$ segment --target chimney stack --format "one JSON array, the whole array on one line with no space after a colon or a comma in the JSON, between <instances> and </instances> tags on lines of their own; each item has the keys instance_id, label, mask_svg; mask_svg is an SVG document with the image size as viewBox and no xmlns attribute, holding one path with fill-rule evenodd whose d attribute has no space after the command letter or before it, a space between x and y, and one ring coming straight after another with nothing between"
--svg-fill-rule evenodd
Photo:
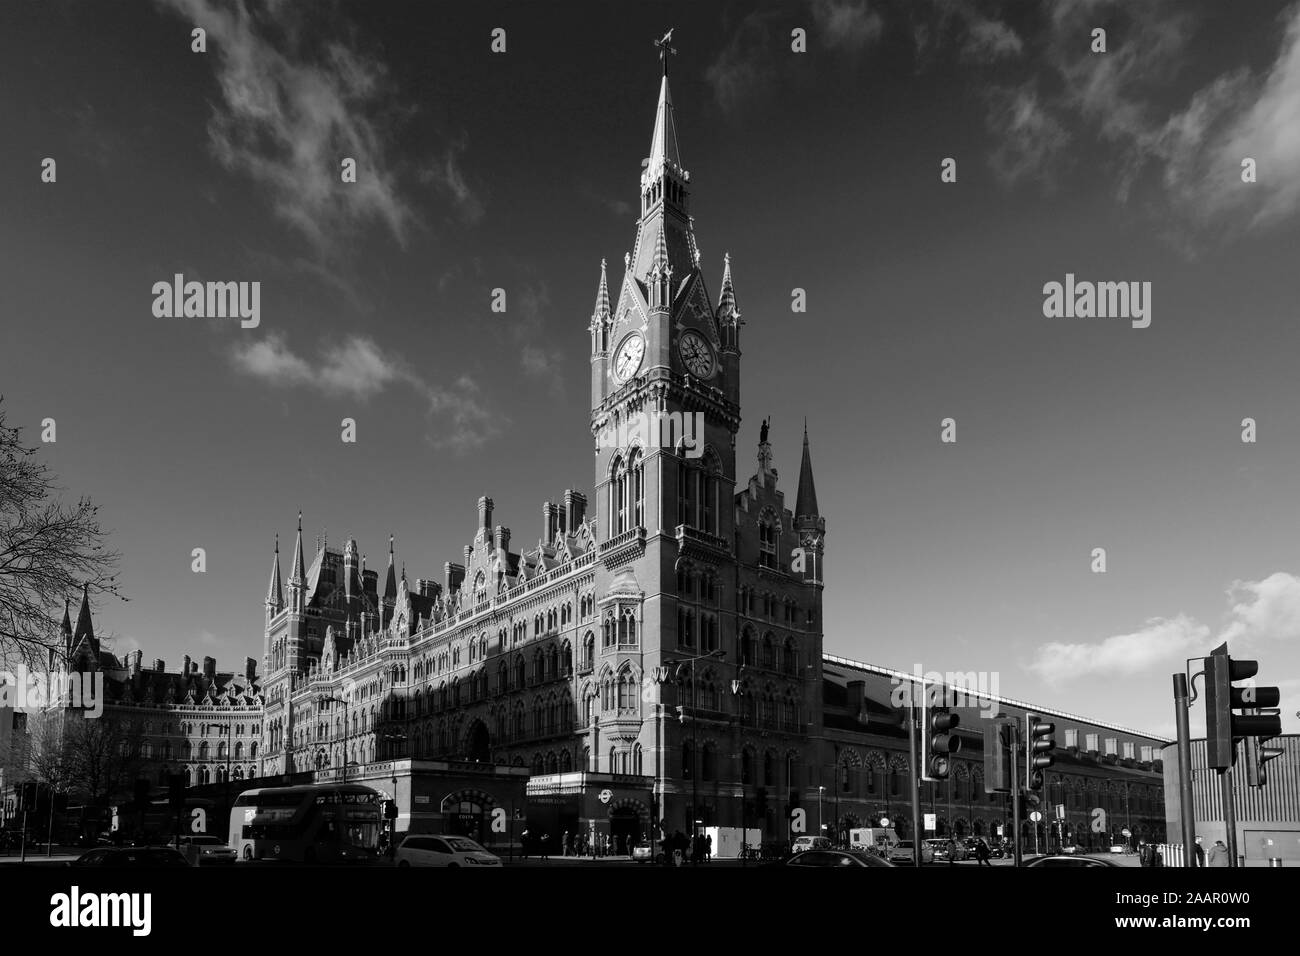
<instances>
[{"instance_id":1,"label":"chimney stack","mask_svg":"<svg viewBox=\"0 0 1300 956\"><path fill-rule=\"evenodd\" d=\"M553 543L555 536L555 506L551 501L547 500L543 505L543 525L542 540L544 544L549 544Z\"/></svg>"},{"instance_id":2,"label":"chimney stack","mask_svg":"<svg viewBox=\"0 0 1300 956\"><path fill-rule=\"evenodd\" d=\"M479 523L478 527L486 533L491 531L491 526L493 507L493 502L490 497L484 496L478 500L478 517Z\"/></svg>"},{"instance_id":3,"label":"chimney stack","mask_svg":"<svg viewBox=\"0 0 1300 956\"><path fill-rule=\"evenodd\" d=\"M256 661L252 658L246 658L245 663L245 676L250 682L256 677Z\"/></svg>"},{"instance_id":4,"label":"chimney stack","mask_svg":"<svg viewBox=\"0 0 1300 956\"><path fill-rule=\"evenodd\" d=\"M160 673L165 672L165 661L162 659L154 659L153 671Z\"/></svg>"},{"instance_id":5,"label":"chimney stack","mask_svg":"<svg viewBox=\"0 0 1300 956\"><path fill-rule=\"evenodd\" d=\"M579 492L569 489L564 492L564 506L567 514L566 525L569 534L573 534L585 518L585 508L587 504L586 496Z\"/></svg>"},{"instance_id":6,"label":"chimney stack","mask_svg":"<svg viewBox=\"0 0 1300 956\"><path fill-rule=\"evenodd\" d=\"M465 574L465 566L448 562L444 566L444 578L445 582L444 595L449 596L459 588Z\"/></svg>"},{"instance_id":7,"label":"chimney stack","mask_svg":"<svg viewBox=\"0 0 1300 956\"><path fill-rule=\"evenodd\" d=\"M846 686L847 694L846 705L851 718L855 718L860 714L866 713L866 684L864 680L848 681Z\"/></svg>"},{"instance_id":8,"label":"chimney stack","mask_svg":"<svg viewBox=\"0 0 1300 956\"><path fill-rule=\"evenodd\" d=\"M183 659L183 667L181 673L183 677L188 677L192 671L191 662L191 658L187 653Z\"/></svg>"},{"instance_id":9,"label":"chimney stack","mask_svg":"<svg viewBox=\"0 0 1300 956\"><path fill-rule=\"evenodd\" d=\"M497 525L494 532L493 541L494 548L501 551L508 551L510 541L511 533L510 529L500 525Z\"/></svg>"},{"instance_id":10,"label":"chimney stack","mask_svg":"<svg viewBox=\"0 0 1300 956\"><path fill-rule=\"evenodd\" d=\"M138 676L141 671L143 655L143 651L138 649L130 654L130 668L132 676Z\"/></svg>"},{"instance_id":11,"label":"chimney stack","mask_svg":"<svg viewBox=\"0 0 1300 956\"><path fill-rule=\"evenodd\" d=\"M205 656L203 660L203 670L204 676L210 679L216 676L216 662L215 658Z\"/></svg>"}]
</instances>

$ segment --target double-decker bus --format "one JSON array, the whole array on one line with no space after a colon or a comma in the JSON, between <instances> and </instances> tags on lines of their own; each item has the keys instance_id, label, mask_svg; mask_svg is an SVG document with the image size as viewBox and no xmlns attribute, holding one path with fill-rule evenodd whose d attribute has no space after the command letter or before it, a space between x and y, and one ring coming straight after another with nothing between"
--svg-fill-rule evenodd
<instances>
[{"instance_id":1,"label":"double-decker bus","mask_svg":"<svg viewBox=\"0 0 1300 956\"><path fill-rule=\"evenodd\" d=\"M372 861L378 858L378 841L383 828L382 799L378 792L368 787L349 784L321 784L247 790L235 800L231 814L229 845L237 851L239 861L274 860L308 863L351 861Z\"/></svg>"}]
</instances>

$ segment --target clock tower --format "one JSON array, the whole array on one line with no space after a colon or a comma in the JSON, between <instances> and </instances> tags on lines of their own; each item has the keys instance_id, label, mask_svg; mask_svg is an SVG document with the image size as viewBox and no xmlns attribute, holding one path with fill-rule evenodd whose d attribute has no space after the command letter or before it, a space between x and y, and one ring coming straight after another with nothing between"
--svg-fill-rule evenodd
<instances>
[{"instance_id":1,"label":"clock tower","mask_svg":"<svg viewBox=\"0 0 1300 956\"><path fill-rule=\"evenodd\" d=\"M642 514L648 534L673 534L679 524L693 525L692 516L678 512L677 466L679 458L713 471L724 487L717 487L718 500L710 504L706 530L713 535L729 534L724 506L735 485L735 436L739 426L739 315L732 286L729 256L724 258L721 293L716 302L710 297L701 267L701 256L694 231L691 176L682 163L667 69L669 47L663 47L664 64L649 154L643 161L640 179L640 215L632 250L624 255L622 279L611 296L606 261L602 261L596 303L591 322L592 407L591 426L596 443L596 478L600 525L607 539L630 527L630 517L620 522L617 503L611 510L607 486L613 471L633 453L647 471L643 485L649 514Z\"/></svg>"}]
</instances>

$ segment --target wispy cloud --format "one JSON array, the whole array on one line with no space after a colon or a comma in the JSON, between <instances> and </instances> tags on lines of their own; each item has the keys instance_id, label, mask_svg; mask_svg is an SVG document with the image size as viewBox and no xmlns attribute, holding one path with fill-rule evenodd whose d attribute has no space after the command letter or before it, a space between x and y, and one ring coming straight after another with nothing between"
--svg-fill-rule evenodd
<instances>
[{"instance_id":1,"label":"wispy cloud","mask_svg":"<svg viewBox=\"0 0 1300 956\"><path fill-rule=\"evenodd\" d=\"M1226 592L1229 602L1225 623L1215 637L1211 628L1182 613L1172 618L1153 618L1135 632L1111 636L1097 643L1047 643L1038 648L1027 668L1055 690L1074 681L1101 678L1113 679L1145 673L1159 667L1179 669L1187 658L1205 655L1213 646L1226 641L1235 654L1294 641L1300 630L1300 578L1287 572L1276 572L1258 581L1235 580Z\"/></svg>"},{"instance_id":2,"label":"wispy cloud","mask_svg":"<svg viewBox=\"0 0 1300 956\"><path fill-rule=\"evenodd\" d=\"M243 0L230 4L207 0L157 0L163 6L208 30L208 57L214 65L220 97L213 105L208 130L214 155L228 169L248 175L266 191L276 214L324 253L355 239L356 228L378 222L402 245L416 218L399 194L395 174L387 167L384 99L390 88L386 68L377 58L337 40L315 45L309 41L308 21L329 13L329 7L299 8L287 3L251 4ZM340 165L345 156L357 160L357 182L342 183Z\"/></svg>"},{"instance_id":3,"label":"wispy cloud","mask_svg":"<svg viewBox=\"0 0 1300 956\"><path fill-rule=\"evenodd\" d=\"M836 48L851 51L860 51L880 37L884 28L884 21L870 0L812 0L811 9L817 35L828 48Z\"/></svg>"},{"instance_id":4,"label":"wispy cloud","mask_svg":"<svg viewBox=\"0 0 1300 956\"><path fill-rule=\"evenodd\" d=\"M516 305L513 310L515 318L509 327L511 337L520 350L520 367L526 376L547 382L553 394L558 394L563 388L562 368L565 351L549 342L546 332L546 316L550 303L549 290L545 283L524 287L518 297Z\"/></svg>"},{"instance_id":5,"label":"wispy cloud","mask_svg":"<svg viewBox=\"0 0 1300 956\"><path fill-rule=\"evenodd\" d=\"M397 384L412 389L425 399L428 415L438 423L430 441L459 450L469 450L485 443L497 434L501 418L490 413L482 403L477 382L463 374L449 388L429 382L401 360L380 348L373 340L356 334L326 346L315 358L307 358L293 351L282 336L273 334L247 344L237 344L230 353L232 364L238 372L279 388L309 388L331 397L353 398L364 401Z\"/></svg>"},{"instance_id":6,"label":"wispy cloud","mask_svg":"<svg viewBox=\"0 0 1300 956\"><path fill-rule=\"evenodd\" d=\"M1030 87L1011 88L994 87L984 93L988 104L987 123L998 144L989 155L989 164L1000 180L1007 186L1029 176L1039 177L1049 186L1054 184L1051 173L1056 159L1062 154L1071 139L1067 130L1043 105L1036 90Z\"/></svg>"},{"instance_id":7,"label":"wispy cloud","mask_svg":"<svg viewBox=\"0 0 1300 956\"><path fill-rule=\"evenodd\" d=\"M759 98L790 75L796 63L789 55L792 27L799 25L799 17L791 17L791 10L776 6L753 9L728 30L728 41L704 74L717 102L727 112L735 111L748 101ZM809 48L834 52L839 63L858 63L863 52L880 40L886 25L874 0L807 0L802 10L810 19L808 32Z\"/></svg>"},{"instance_id":8,"label":"wispy cloud","mask_svg":"<svg viewBox=\"0 0 1300 956\"><path fill-rule=\"evenodd\" d=\"M1055 690L1076 680L1123 676L1148 671L1157 666L1192 656L1195 649L1204 647L1210 629L1183 614L1173 618L1158 618L1150 620L1138 631L1109 637L1096 644L1051 642L1038 649L1028 669Z\"/></svg>"},{"instance_id":9,"label":"wispy cloud","mask_svg":"<svg viewBox=\"0 0 1300 956\"><path fill-rule=\"evenodd\" d=\"M485 213L485 203L479 192L470 186L459 157L466 150L467 140L463 137L449 144L439 159L421 171L421 181L432 184L452 200L459 216L464 223L472 225L480 221Z\"/></svg>"}]
</instances>

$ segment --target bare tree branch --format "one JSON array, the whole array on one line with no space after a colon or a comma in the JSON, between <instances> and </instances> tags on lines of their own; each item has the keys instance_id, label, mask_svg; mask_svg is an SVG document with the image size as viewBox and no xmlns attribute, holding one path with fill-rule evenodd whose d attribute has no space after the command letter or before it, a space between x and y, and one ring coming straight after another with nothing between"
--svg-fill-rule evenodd
<instances>
[{"instance_id":1,"label":"bare tree branch","mask_svg":"<svg viewBox=\"0 0 1300 956\"><path fill-rule=\"evenodd\" d=\"M63 654L59 633L63 605L86 585L93 595L110 594L123 600L114 574L120 555L105 546L96 506L85 496L70 506L56 495L59 490L46 464L38 458L38 449L24 446L20 428L8 426L0 395L0 665L15 661L38 666L47 663L50 650Z\"/></svg>"}]
</instances>

